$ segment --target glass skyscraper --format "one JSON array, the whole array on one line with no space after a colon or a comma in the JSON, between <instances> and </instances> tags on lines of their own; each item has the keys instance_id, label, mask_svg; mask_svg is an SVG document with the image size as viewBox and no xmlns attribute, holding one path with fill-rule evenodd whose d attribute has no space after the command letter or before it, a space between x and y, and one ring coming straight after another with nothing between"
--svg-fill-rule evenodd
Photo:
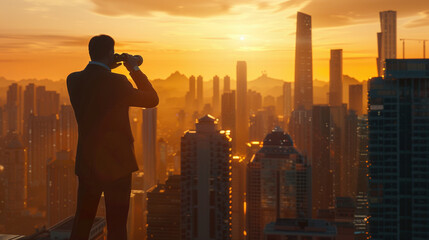
<instances>
[{"instance_id":1,"label":"glass skyscraper","mask_svg":"<svg viewBox=\"0 0 429 240\"><path fill-rule=\"evenodd\" d=\"M369 114L368 118L369 130L369 143L368 147L369 167L369 194L368 198L370 211L369 226L372 239L429 239L429 118L429 59L387 59L384 78L373 78L369 84Z\"/></svg>"}]
</instances>

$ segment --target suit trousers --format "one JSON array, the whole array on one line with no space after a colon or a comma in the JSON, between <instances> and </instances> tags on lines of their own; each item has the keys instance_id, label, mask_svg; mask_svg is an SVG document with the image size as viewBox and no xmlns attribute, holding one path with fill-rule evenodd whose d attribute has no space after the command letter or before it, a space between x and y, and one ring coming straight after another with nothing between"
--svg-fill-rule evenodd
<instances>
[{"instance_id":1,"label":"suit trousers","mask_svg":"<svg viewBox=\"0 0 429 240\"><path fill-rule=\"evenodd\" d=\"M107 240L127 240L127 222L131 189L131 174L124 177L107 184L101 184L90 179L86 179L79 177L79 182L76 212L70 239L73 240L87 240L89 236L97 210L102 191L104 195L106 210L107 232Z\"/></svg>"}]
</instances>

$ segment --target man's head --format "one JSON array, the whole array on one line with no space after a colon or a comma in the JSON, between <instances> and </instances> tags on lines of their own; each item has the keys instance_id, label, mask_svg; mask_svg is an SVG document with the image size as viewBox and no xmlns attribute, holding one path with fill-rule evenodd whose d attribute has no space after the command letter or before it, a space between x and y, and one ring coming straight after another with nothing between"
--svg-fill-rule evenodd
<instances>
[{"instance_id":1,"label":"man's head","mask_svg":"<svg viewBox=\"0 0 429 240\"><path fill-rule=\"evenodd\" d=\"M107 35L99 35L91 38L88 48L89 48L89 54L92 61L98 61L103 62L109 65L112 63L114 56L114 46L115 42L114 42L113 38Z\"/></svg>"}]
</instances>

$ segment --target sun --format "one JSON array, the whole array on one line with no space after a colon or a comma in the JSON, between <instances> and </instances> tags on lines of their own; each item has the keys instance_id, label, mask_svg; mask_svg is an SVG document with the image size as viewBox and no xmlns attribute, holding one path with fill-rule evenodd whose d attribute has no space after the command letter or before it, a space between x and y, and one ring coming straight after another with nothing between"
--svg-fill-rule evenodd
<instances>
[{"instance_id":1,"label":"sun","mask_svg":"<svg viewBox=\"0 0 429 240\"><path fill-rule=\"evenodd\" d=\"M245 36L241 35L243 36L239 36L241 37L239 38L241 41L245 40Z\"/></svg>"}]
</instances>

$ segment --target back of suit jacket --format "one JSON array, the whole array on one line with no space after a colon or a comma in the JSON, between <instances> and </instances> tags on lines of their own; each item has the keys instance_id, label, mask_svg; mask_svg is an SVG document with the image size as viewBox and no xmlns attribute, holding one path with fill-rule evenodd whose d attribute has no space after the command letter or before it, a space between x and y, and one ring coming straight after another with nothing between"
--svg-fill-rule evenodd
<instances>
[{"instance_id":1,"label":"back of suit jacket","mask_svg":"<svg viewBox=\"0 0 429 240\"><path fill-rule=\"evenodd\" d=\"M71 103L73 107L78 125L78 143L76 157L76 165L75 172L80 177L92 179L102 182L109 182L125 176L138 169L134 152L132 131L130 127L128 111L130 106L134 106L151 107L152 103L147 103L149 102L147 94L134 88L124 75L112 73L101 66L93 64L89 64L83 71L70 74L67 79L67 86ZM140 73L145 78L144 74Z\"/></svg>"}]
</instances>

